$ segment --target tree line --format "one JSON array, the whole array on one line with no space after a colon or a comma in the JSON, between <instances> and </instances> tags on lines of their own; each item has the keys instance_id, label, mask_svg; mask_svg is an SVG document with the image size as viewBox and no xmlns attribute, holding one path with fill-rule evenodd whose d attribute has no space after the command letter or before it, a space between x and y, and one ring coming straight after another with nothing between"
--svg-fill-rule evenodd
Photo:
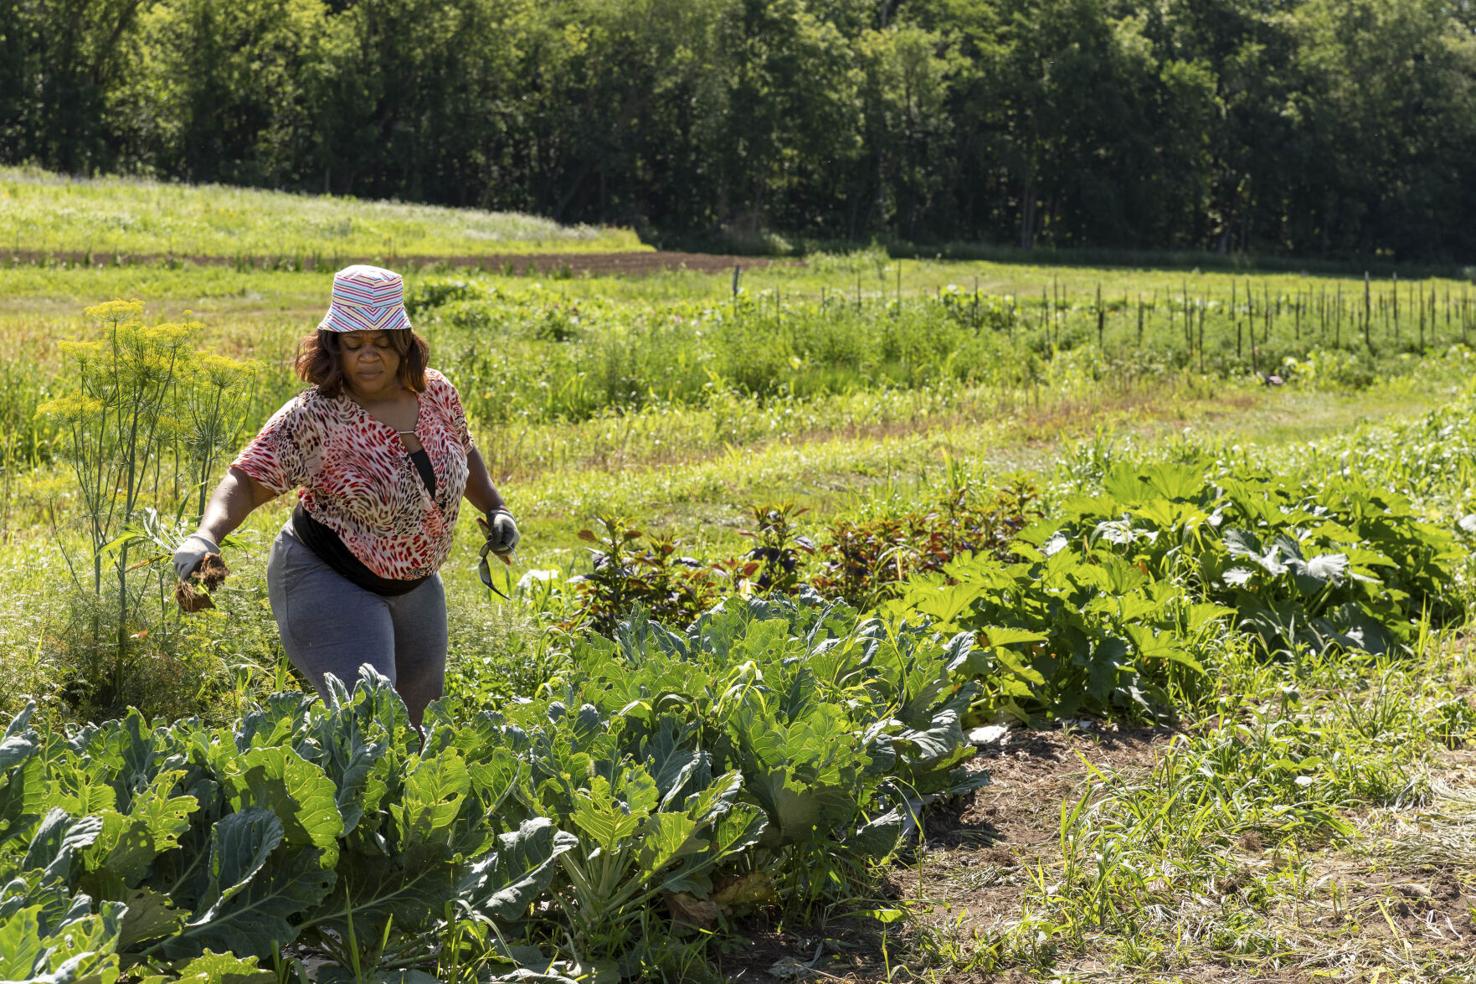
<instances>
[{"instance_id":1,"label":"tree line","mask_svg":"<svg viewBox=\"0 0 1476 984\"><path fill-rule=\"evenodd\" d=\"M1462 260L1476 254L1476 8L1466 0L231 0L0 0L0 160L78 173L110 172L529 211L563 220L628 224L655 238L791 236L823 240L964 241L1031 246L1238 251L1330 257Z\"/></svg>"}]
</instances>

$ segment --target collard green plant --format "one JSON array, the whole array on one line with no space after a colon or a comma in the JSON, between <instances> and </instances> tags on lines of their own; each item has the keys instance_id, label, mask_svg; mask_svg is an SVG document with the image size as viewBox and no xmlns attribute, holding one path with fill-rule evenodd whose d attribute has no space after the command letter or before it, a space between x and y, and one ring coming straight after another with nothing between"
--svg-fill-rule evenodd
<instances>
[{"instance_id":1,"label":"collard green plant","mask_svg":"<svg viewBox=\"0 0 1476 984\"><path fill-rule=\"evenodd\" d=\"M593 635L574 647L562 685L494 712L448 700L432 705L421 737L388 682L367 669L352 690L331 680L326 701L292 693L276 694L229 729L192 720L150 726L138 713L61 735L39 735L19 716L0 743L0 872L10 878L17 932L47 938L64 927L99 968L145 975L256 974L289 946L327 960L326 974L357 980L429 972L481 976L607 972L640 978L664 958L650 943L653 925L708 928L758 907L788 908L851 895L895 848L925 801L979 785L959 723L978 689L952 669L956 655L924 631L860 618L848 607L733 598L678 632L641 618L622 623L614 641ZM24 972L42 976L59 970L32 957Z\"/></svg>"},{"instance_id":2,"label":"collard green plant","mask_svg":"<svg viewBox=\"0 0 1476 984\"><path fill-rule=\"evenodd\" d=\"M338 684L326 706L295 695L280 695L232 731L186 722L151 728L136 714L63 737L41 738L18 717L0 745L0 858L10 875L13 899L4 906L36 940L67 927L70 939L87 940L97 962L185 974L253 967L221 963L223 953L270 962L291 942L320 951L355 974L433 964L448 920L473 911L507 932L515 928L555 875L557 858L576 841L541 817L489 824L486 809L505 795L516 768L511 756L483 744L477 757L444 740L424 753L393 688L370 671L351 693ZM12 979L25 979L46 968L38 964Z\"/></svg>"}]
</instances>

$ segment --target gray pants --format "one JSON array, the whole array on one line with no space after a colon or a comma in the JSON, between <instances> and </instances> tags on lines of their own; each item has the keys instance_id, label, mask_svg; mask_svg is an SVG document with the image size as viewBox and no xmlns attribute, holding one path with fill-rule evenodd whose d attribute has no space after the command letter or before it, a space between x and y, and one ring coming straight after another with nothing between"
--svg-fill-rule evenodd
<instances>
[{"instance_id":1,"label":"gray pants","mask_svg":"<svg viewBox=\"0 0 1476 984\"><path fill-rule=\"evenodd\" d=\"M273 542L267 568L268 595L286 653L293 664L324 694L324 675L331 672L352 689L361 665L369 664L393 683L407 706L412 722L418 726L426 704L442 695L448 635L444 589L438 573L407 594L387 598L357 586L331 568L298 539L289 520Z\"/></svg>"}]
</instances>

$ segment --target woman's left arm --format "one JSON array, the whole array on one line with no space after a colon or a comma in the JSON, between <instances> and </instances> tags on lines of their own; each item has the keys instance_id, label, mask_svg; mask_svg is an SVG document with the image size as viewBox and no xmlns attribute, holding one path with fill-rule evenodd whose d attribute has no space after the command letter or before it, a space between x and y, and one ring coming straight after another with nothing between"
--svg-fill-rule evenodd
<instances>
[{"instance_id":1,"label":"woman's left arm","mask_svg":"<svg viewBox=\"0 0 1476 984\"><path fill-rule=\"evenodd\" d=\"M468 476L463 496L482 514L489 515L500 509L505 509L505 503L493 483L488 470L477 448L473 446L467 452Z\"/></svg>"}]
</instances>

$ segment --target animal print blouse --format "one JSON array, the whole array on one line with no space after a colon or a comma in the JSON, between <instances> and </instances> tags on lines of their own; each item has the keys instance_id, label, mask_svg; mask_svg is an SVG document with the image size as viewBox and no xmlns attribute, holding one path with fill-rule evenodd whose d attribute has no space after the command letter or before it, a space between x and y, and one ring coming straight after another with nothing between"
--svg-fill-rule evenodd
<instances>
[{"instance_id":1,"label":"animal print blouse","mask_svg":"<svg viewBox=\"0 0 1476 984\"><path fill-rule=\"evenodd\" d=\"M455 388L438 370L426 369L426 390L420 394L415 433L428 455L437 481L433 498L394 429L373 416L346 394L331 399L310 388L281 407L231 464L278 494L301 487L300 503L311 516L335 532L350 552L378 577L405 580L425 577L436 572L449 556L456 520L468 473L467 455L472 445L463 408Z\"/></svg>"}]
</instances>

